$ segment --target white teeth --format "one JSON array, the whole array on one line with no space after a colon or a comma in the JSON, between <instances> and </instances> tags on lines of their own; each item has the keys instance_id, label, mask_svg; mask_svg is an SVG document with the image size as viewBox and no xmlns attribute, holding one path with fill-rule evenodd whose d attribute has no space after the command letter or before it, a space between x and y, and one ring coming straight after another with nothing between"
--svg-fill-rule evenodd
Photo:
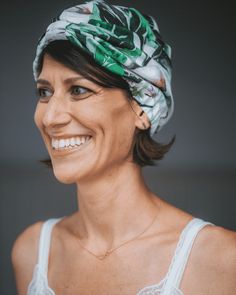
<instances>
[{"instance_id":1,"label":"white teeth","mask_svg":"<svg viewBox=\"0 0 236 295\"><path fill-rule=\"evenodd\" d=\"M54 143L53 147L56 149L60 148L59 147L59 140L55 140Z\"/></svg>"},{"instance_id":2,"label":"white teeth","mask_svg":"<svg viewBox=\"0 0 236 295\"><path fill-rule=\"evenodd\" d=\"M59 148L63 148L65 145L65 140L64 139L60 139L59 142Z\"/></svg>"},{"instance_id":3,"label":"white teeth","mask_svg":"<svg viewBox=\"0 0 236 295\"><path fill-rule=\"evenodd\" d=\"M75 146L75 139L73 137L70 141L71 146Z\"/></svg>"},{"instance_id":4,"label":"white teeth","mask_svg":"<svg viewBox=\"0 0 236 295\"><path fill-rule=\"evenodd\" d=\"M82 145L83 144L88 141L91 137L92 136L79 136L77 137L69 138L57 140L58 139L52 139L51 142L52 148L57 150L62 149L69 149L73 147Z\"/></svg>"},{"instance_id":5,"label":"white teeth","mask_svg":"<svg viewBox=\"0 0 236 295\"><path fill-rule=\"evenodd\" d=\"M66 145L68 148L70 144L70 140L68 139L66 139Z\"/></svg>"},{"instance_id":6,"label":"white teeth","mask_svg":"<svg viewBox=\"0 0 236 295\"><path fill-rule=\"evenodd\" d=\"M81 144L81 141L77 136L76 140L76 144L79 145Z\"/></svg>"}]
</instances>

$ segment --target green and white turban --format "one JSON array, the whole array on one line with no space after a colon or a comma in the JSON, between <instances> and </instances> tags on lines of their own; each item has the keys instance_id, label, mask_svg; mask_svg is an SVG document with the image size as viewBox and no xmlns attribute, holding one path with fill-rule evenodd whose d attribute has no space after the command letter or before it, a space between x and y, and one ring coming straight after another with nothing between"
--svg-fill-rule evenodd
<instances>
[{"instance_id":1,"label":"green and white turban","mask_svg":"<svg viewBox=\"0 0 236 295\"><path fill-rule=\"evenodd\" d=\"M41 37L38 43L36 55L33 65L34 78L37 79L39 73L37 71L39 58L44 48L51 42L57 40L68 40L72 43L91 55L98 64L111 72L119 75L125 79L128 83L132 94L134 98L140 105L149 118L151 124L150 133L152 137L169 119L173 113L174 105L171 88L171 49L169 45L164 43L160 35L158 27L155 21L151 16L143 15L140 12L133 8L112 5L102 0L94 0L64 10L48 27L45 34Z\"/></svg>"}]
</instances>

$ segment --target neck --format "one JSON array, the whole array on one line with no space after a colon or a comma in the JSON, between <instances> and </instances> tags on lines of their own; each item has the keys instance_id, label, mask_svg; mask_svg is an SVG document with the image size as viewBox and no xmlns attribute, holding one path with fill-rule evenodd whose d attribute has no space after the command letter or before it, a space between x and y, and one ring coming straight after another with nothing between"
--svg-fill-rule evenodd
<instances>
[{"instance_id":1,"label":"neck","mask_svg":"<svg viewBox=\"0 0 236 295\"><path fill-rule=\"evenodd\" d=\"M86 183L81 183L77 184L78 202L79 210L76 227L80 239L88 244L94 244L94 241L100 245L100 248L107 249L111 248L122 242L131 238L137 235L149 225L158 212L157 200L146 186L141 172L141 168L134 164L130 163L121 167L117 167L100 177Z\"/></svg>"}]
</instances>

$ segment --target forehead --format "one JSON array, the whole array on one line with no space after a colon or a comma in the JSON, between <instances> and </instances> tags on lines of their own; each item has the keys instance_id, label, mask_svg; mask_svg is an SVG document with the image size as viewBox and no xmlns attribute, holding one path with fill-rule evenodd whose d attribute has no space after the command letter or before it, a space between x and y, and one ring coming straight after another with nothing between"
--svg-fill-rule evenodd
<instances>
[{"instance_id":1,"label":"forehead","mask_svg":"<svg viewBox=\"0 0 236 295\"><path fill-rule=\"evenodd\" d=\"M42 69L36 81L37 84L50 85L55 83L58 82L66 84L72 84L76 82L80 82L89 86L95 88L100 87L100 86L90 80L86 79L84 76L63 64L59 62L46 53L45 55L42 62Z\"/></svg>"},{"instance_id":2,"label":"forehead","mask_svg":"<svg viewBox=\"0 0 236 295\"><path fill-rule=\"evenodd\" d=\"M45 54L42 61L42 68L41 73L40 73L38 78L39 78L44 75L57 74L61 76L74 75L82 77L82 75L56 60L54 58L47 54Z\"/></svg>"}]
</instances>

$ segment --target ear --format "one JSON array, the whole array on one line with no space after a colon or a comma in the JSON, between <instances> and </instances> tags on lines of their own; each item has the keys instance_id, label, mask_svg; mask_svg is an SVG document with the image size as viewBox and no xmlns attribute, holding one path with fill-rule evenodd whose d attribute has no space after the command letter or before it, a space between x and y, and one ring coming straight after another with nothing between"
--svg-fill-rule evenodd
<instances>
[{"instance_id":1,"label":"ear","mask_svg":"<svg viewBox=\"0 0 236 295\"><path fill-rule=\"evenodd\" d=\"M148 129L151 125L148 117L141 107L140 106L136 101L137 100L132 99L132 101L130 102L132 110L134 111L135 115L135 126L139 129L143 130Z\"/></svg>"}]
</instances>

